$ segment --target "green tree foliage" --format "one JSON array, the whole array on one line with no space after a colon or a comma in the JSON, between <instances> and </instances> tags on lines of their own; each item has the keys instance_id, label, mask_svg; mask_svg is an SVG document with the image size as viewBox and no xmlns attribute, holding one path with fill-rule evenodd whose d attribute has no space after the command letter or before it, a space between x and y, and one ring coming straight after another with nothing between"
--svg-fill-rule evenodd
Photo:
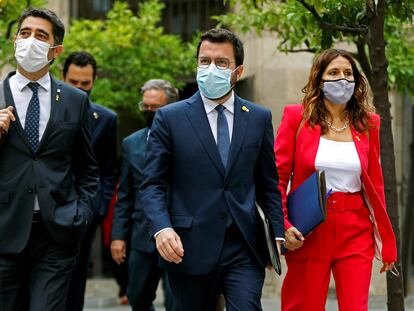
<instances>
[{"instance_id":1,"label":"green tree foliage","mask_svg":"<svg viewBox=\"0 0 414 311\"><path fill-rule=\"evenodd\" d=\"M117 110L136 111L136 104L141 99L140 88L146 80L156 78L165 79L170 81L179 87L183 85L185 81L194 69L195 50L194 45L182 42L177 36L163 33L163 28L158 26L164 4L157 0L148 0L140 4L138 14L134 14L123 1L116 2L105 20L74 20L64 41L65 52L57 60L54 70L61 70L64 60L68 54L74 51L84 50L89 52L96 58L98 65L98 75L92 95L92 101L95 97L99 103Z\"/></svg>"},{"instance_id":2,"label":"green tree foliage","mask_svg":"<svg viewBox=\"0 0 414 311\"><path fill-rule=\"evenodd\" d=\"M368 41L370 20L375 12L375 0L369 0L288 0L284 1L266 0L229 0L233 7L237 2L237 11L216 18L223 24L245 32L255 29L259 35L265 30L277 33L280 39L278 43L278 49L286 53L303 51L316 52L330 47L336 42L342 42L355 43L359 50L355 56L360 62L367 77L371 83L372 74L371 65L367 55L369 51ZM397 1L386 1L385 29L386 49L386 54L389 64L388 68L389 86L409 93L414 99L414 84L412 80L414 76L414 28L412 19L414 8L414 0L399 0Z\"/></svg>"},{"instance_id":3,"label":"green tree foliage","mask_svg":"<svg viewBox=\"0 0 414 311\"><path fill-rule=\"evenodd\" d=\"M28 6L34 6L39 7L45 4L45 0L33 0L29 1L15 0L0 0L0 70L5 64L14 62L13 44L13 40L16 32L17 22L19 17L24 9Z\"/></svg>"}]
</instances>

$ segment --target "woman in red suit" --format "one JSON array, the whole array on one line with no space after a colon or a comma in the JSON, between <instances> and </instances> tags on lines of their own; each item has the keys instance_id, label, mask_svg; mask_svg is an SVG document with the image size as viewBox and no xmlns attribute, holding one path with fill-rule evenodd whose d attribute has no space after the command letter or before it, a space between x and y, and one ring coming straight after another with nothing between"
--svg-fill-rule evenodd
<instances>
[{"instance_id":1,"label":"woman in red suit","mask_svg":"<svg viewBox=\"0 0 414 311\"><path fill-rule=\"evenodd\" d=\"M302 105L293 105L285 107L281 123L277 133L275 144L276 162L279 175L279 188L281 192L285 219L285 247L289 250L285 256L288 269L282 288L282 311L323 311L325 307L331 272L335 280L339 311L359 311L368 310L369 286L374 255L384 263L380 272L391 270L396 260L396 246L395 237L386 211L383 179L379 156L379 131L380 121L379 116L373 113L374 108L368 103L367 84L365 79L359 71L350 53L342 50L328 49L321 53L314 61L307 85L303 88L304 96ZM288 183L293 191L308 177L317 169L325 170L327 189L333 189L327 201L327 219L305 238L289 221L289 212L286 206Z\"/></svg>"}]
</instances>

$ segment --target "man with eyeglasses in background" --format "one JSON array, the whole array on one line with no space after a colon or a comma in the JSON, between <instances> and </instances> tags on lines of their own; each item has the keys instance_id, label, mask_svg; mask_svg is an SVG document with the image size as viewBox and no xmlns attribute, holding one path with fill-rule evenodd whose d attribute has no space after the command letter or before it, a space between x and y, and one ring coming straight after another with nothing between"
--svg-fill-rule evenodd
<instances>
[{"instance_id":1,"label":"man with eyeglasses in background","mask_svg":"<svg viewBox=\"0 0 414 311\"><path fill-rule=\"evenodd\" d=\"M151 239L149 225L144 215L139 195L139 188L142 181L142 173L144 168L148 137L155 113L161 107L178 100L178 91L169 81L158 79L153 79L146 82L141 88L142 100L139 104L139 109L144 115L146 122L146 127L135 132L123 140L122 145L123 150L120 183L118 191L118 200L115 206L112 232L111 253L114 260L118 265L124 263L129 251L128 266L128 277L127 296L133 311L155 311L153 303L160 278L164 275L164 271L158 266L159 256L155 248L155 242ZM177 305L173 299L168 282L164 277L165 305L167 311L179 311Z\"/></svg>"},{"instance_id":2,"label":"man with eyeglasses in background","mask_svg":"<svg viewBox=\"0 0 414 311\"><path fill-rule=\"evenodd\" d=\"M271 111L242 99L234 93L233 88L243 73L243 45L236 35L226 29L211 29L202 35L197 50L197 83L200 90L190 98L158 110L153 123L149 137L143 180L140 195L145 214L151 225L151 233L155 238L157 248L162 258L161 266L166 269L172 290L183 311L210 311L215 309L218 295L224 293L227 311L262 311L260 302L267 257L265 242L258 230L260 225L255 209L256 200L267 215L279 246L284 235L283 218L273 147L273 132Z\"/></svg>"}]
</instances>

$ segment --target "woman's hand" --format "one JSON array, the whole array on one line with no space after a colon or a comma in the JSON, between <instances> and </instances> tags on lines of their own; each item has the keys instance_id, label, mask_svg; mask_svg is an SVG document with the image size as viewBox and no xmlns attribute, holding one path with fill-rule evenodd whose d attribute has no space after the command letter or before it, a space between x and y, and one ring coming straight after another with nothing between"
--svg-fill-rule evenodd
<instances>
[{"instance_id":1,"label":"woman's hand","mask_svg":"<svg viewBox=\"0 0 414 311\"><path fill-rule=\"evenodd\" d=\"M291 227L285 231L285 241L284 246L289 250L293 250L291 251L298 249L303 246L304 238L300 231L296 228L292 226L293 227Z\"/></svg>"},{"instance_id":2,"label":"woman's hand","mask_svg":"<svg viewBox=\"0 0 414 311\"><path fill-rule=\"evenodd\" d=\"M380 270L380 273L387 272L392 270L394 266L394 262L390 263L383 262L383 265Z\"/></svg>"}]
</instances>

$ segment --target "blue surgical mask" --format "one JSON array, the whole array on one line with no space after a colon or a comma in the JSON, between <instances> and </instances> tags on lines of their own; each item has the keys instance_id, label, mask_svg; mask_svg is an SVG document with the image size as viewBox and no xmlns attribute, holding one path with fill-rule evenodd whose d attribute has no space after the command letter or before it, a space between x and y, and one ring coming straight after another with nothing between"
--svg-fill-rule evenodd
<instances>
[{"instance_id":1,"label":"blue surgical mask","mask_svg":"<svg viewBox=\"0 0 414 311\"><path fill-rule=\"evenodd\" d=\"M354 93L355 85L355 81L349 81L345 79L341 79L337 80L324 80L323 87L323 91L326 98L331 102L335 104L346 104L351 98Z\"/></svg>"},{"instance_id":2,"label":"blue surgical mask","mask_svg":"<svg viewBox=\"0 0 414 311\"><path fill-rule=\"evenodd\" d=\"M231 80L231 75L233 71L230 69L226 69L222 70L217 68L212 62L208 68L197 68L197 82L199 89L203 95L210 99L217 99L222 97L228 93L232 89Z\"/></svg>"}]
</instances>

